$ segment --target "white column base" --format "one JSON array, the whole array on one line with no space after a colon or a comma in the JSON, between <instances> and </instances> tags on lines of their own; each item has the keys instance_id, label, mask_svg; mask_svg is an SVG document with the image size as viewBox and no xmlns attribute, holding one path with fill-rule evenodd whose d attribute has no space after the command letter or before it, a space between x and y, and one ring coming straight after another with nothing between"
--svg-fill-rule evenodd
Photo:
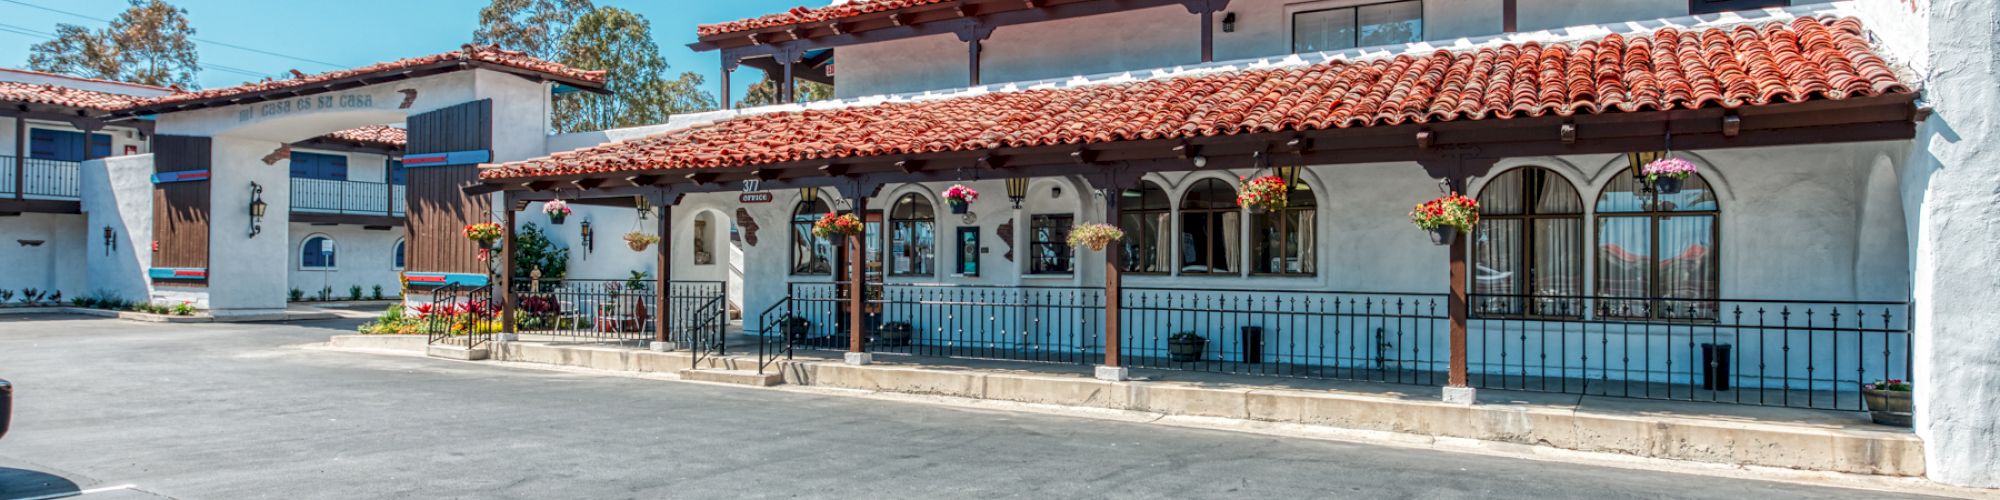
<instances>
[{"instance_id":1,"label":"white column base","mask_svg":"<svg viewBox=\"0 0 2000 500\"><path fill-rule=\"evenodd\" d=\"M501 332L496 334L495 340L499 342L509 342L518 341L519 337L518 333L508 332Z\"/></svg>"},{"instance_id":2,"label":"white column base","mask_svg":"<svg viewBox=\"0 0 2000 500\"><path fill-rule=\"evenodd\" d=\"M1127 381L1131 380L1128 369L1124 367L1103 366L1095 366L1094 375L1095 379L1110 381Z\"/></svg>"},{"instance_id":3,"label":"white column base","mask_svg":"<svg viewBox=\"0 0 2000 500\"><path fill-rule=\"evenodd\" d=\"M866 352L847 352L844 356L845 364L859 366L872 364L872 353Z\"/></svg>"},{"instance_id":4,"label":"white column base","mask_svg":"<svg viewBox=\"0 0 2000 500\"><path fill-rule=\"evenodd\" d=\"M654 341L649 343L649 350L657 352L666 352L678 350L679 348L678 343L671 341Z\"/></svg>"},{"instance_id":5,"label":"white column base","mask_svg":"<svg viewBox=\"0 0 2000 500\"><path fill-rule=\"evenodd\" d=\"M1477 389L1470 387L1461 387L1447 386L1442 388L1442 398L1444 402L1451 404L1465 405L1469 406L1476 403L1476 397Z\"/></svg>"}]
</instances>

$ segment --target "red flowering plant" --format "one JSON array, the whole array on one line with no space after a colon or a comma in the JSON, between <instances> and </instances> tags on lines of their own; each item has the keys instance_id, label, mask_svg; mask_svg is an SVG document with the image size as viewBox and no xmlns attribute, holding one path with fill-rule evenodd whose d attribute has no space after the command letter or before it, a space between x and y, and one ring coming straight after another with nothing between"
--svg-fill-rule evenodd
<instances>
[{"instance_id":1,"label":"red flowering plant","mask_svg":"<svg viewBox=\"0 0 2000 500\"><path fill-rule=\"evenodd\" d=\"M467 224L463 230L465 237L478 243L483 247L489 247L503 237L503 231L499 224L490 222Z\"/></svg>"},{"instance_id":2,"label":"red flowering plant","mask_svg":"<svg viewBox=\"0 0 2000 500\"><path fill-rule=\"evenodd\" d=\"M1478 203L1474 200L1454 192L1446 196L1431 200L1415 206L1410 215L1412 222L1422 229L1431 230L1446 227L1450 227L1469 232L1479 221Z\"/></svg>"},{"instance_id":3,"label":"red flowering plant","mask_svg":"<svg viewBox=\"0 0 2000 500\"><path fill-rule=\"evenodd\" d=\"M961 184L955 184L941 193L941 197L945 199L947 203L954 204L968 204L974 201L978 198L979 194L976 190Z\"/></svg>"},{"instance_id":4,"label":"red flowering plant","mask_svg":"<svg viewBox=\"0 0 2000 500\"><path fill-rule=\"evenodd\" d=\"M1244 182L1237 198L1238 205L1259 212L1280 210L1288 206L1288 191L1286 182L1280 177L1267 175L1253 179L1241 178Z\"/></svg>"},{"instance_id":5,"label":"red flowering plant","mask_svg":"<svg viewBox=\"0 0 2000 500\"><path fill-rule=\"evenodd\" d=\"M852 214L840 214L830 211L813 225L812 234L819 238L841 237L861 235L865 229L859 218Z\"/></svg>"}]
</instances>

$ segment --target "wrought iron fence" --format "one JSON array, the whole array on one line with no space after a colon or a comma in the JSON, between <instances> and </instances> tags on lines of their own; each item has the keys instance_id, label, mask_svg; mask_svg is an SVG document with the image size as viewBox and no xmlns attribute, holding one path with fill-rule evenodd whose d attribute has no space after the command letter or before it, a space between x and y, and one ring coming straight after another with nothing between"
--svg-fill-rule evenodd
<instances>
[{"instance_id":1,"label":"wrought iron fence","mask_svg":"<svg viewBox=\"0 0 2000 500\"><path fill-rule=\"evenodd\" d=\"M1444 383L1448 357L1448 314L1444 295L1276 290L1206 290L1147 288L1124 288L1120 310L1122 362L1129 367L1300 378L1351 380L1432 385Z\"/></svg>"},{"instance_id":2,"label":"wrought iron fence","mask_svg":"<svg viewBox=\"0 0 2000 500\"><path fill-rule=\"evenodd\" d=\"M519 277L515 281L516 331L523 334L551 336L594 342L647 342L656 338L654 321L659 314L653 280L534 280ZM718 281L675 281L668 283L667 340L691 346L698 336L727 324L725 314L715 306L725 301L726 285Z\"/></svg>"},{"instance_id":3,"label":"wrought iron fence","mask_svg":"<svg viewBox=\"0 0 2000 500\"><path fill-rule=\"evenodd\" d=\"M416 312L419 319L424 322L428 343L434 345L450 345L469 349L476 348L491 340L493 335L499 331L498 310L492 296L493 290L491 285L474 288L455 284L434 289L429 303L416 305Z\"/></svg>"},{"instance_id":4,"label":"wrought iron fence","mask_svg":"<svg viewBox=\"0 0 2000 500\"><path fill-rule=\"evenodd\" d=\"M11 196L18 194L28 198L70 200L80 199L80 162L33 158L23 159L11 156L0 156L0 194ZM17 164L20 170L20 178L16 178Z\"/></svg>"},{"instance_id":5,"label":"wrought iron fence","mask_svg":"<svg viewBox=\"0 0 2000 500\"><path fill-rule=\"evenodd\" d=\"M1859 385L1877 380L1911 380L1908 302L1636 299L1619 298L1481 295L1472 297L1472 304L1507 302L1546 304L1531 309L1536 315L1480 315L1468 321L1468 364L1472 385L1483 388L1572 393L1646 399L1682 400L1855 411L1865 408Z\"/></svg>"},{"instance_id":6,"label":"wrought iron fence","mask_svg":"<svg viewBox=\"0 0 2000 500\"><path fill-rule=\"evenodd\" d=\"M699 305L690 315L697 319L687 330L691 343L689 347L692 357L691 364L693 368L700 369L704 360L710 357L727 355L726 346L726 328L728 321L726 296L716 296Z\"/></svg>"},{"instance_id":7,"label":"wrought iron fence","mask_svg":"<svg viewBox=\"0 0 2000 500\"><path fill-rule=\"evenodd\" d=\"M867 350L878 353L957 358L1080 364L1101 362L1103 350L1103 290L1099 288L1028 286L1011 287L929 284L889 284L871 286L864 302L864 331L868 336Z\"/></svg>"}]
</instances>

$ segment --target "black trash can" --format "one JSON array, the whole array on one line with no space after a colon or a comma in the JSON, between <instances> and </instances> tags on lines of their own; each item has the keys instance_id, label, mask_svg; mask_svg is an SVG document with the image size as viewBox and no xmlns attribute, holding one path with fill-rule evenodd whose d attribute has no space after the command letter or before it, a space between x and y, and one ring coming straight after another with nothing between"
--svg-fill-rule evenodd
<instances>
[{"instance_id":1,"label":"black trash can","mask_svg":"<svg viewBox=\"0 0 2000 500\"><path fill-rule=\"evenodd\" d=\"M1260 364L1263 357L1263 338L1261 326L1244 326L1240 328L1241 336L1240 341L1242 356L1241 362L1248 364Z\"/></svg>"},{"instance_id":2,"label":"black trash can","mask_svg":"<svg viewBox=\"0 0 2000 500\"><path fill-rule=\"evenodd\" d=\"M8 430L11 418L12 388L11 384L4 379L0 379L0 437L4 437Z\"/></svg>"},{"instance_id":3,"label":"black trash can","mask_svg":"<svg viewBox=\"0 0 2000 500\"><path fill-rule=\"evenodd\" d=\"M1732 345L1704 343L1700 345L1702 356L1702 389L1716 391L1730 391L1729 376L1731 372L1731 357Z\"/></svg>"}]
</instances>

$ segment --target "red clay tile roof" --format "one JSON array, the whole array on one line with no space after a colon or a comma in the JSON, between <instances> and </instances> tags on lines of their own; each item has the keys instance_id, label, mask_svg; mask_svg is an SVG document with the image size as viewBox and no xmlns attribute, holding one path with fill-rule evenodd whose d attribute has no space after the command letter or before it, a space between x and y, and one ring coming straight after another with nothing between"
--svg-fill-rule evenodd
<instances>
[{"instance_id":1,"label":"red clay tile roof","mask_svg":"<svg viewBox=\"0 0 2000 500\"><path fill-rule=\"evenodd\" d=\"M502 49L495 45L468 45L459 50L426 56L403 59L356 68L311 75L302 75L289 79L260 81L232 87L188 92L144 100L137 105L146 107L195 101L201 101L257 92L308 86L327 81L378 73L384 73L449 61L476 62L500 65L577 81L599 84L605 83L605 71L586 71L529 56L522 52Z\"/></svg>"},{"instance_id":2,"label":"red clay tile roof","mask_svg":"<svg viewBox=\"0 0 2000 500\"><path fill-rule=\"evenodd\" d=\"M816 8L796 7L785 12L736 21L698 26L698 36L704 37L718 34L747 31L771 27L820 22L910 7L944 3L951 0L853 0L845 3Z\"/></svg>"},{"instance_id":3,"label":"red clay tile roof","mask_svg":"<svg viewBox=\"0 0 2000 500\"><path fill-rule=\"evenodd\" d=\"M136 103L140 98L130 96L50 85L15 82L0 82L0 101L60 106L70 108L104 111L110 111L124 108Z\"/></svg>"},{"instance_id":4,"label":"red clay tile roof","mask_svg":"<svg viewBox=\"0 0 2000 500\"><path fill-rule=\"evenodd\" d=\"M356 128L338 131L328 134L324 137L336 140L393 147L401 147L405 145L407 138L407 133L406 129L383 125Z\"/></svg>"},{"instance_id":5,"label":"red clay tile roof","mask_svg":"<svg viewBox=\"0 0 2000 500\"><path fill-rule=\"evenodd\" d=\"M661 169L747 166L818 159L1269 132L1520 117L1746 106L1822 99L1835 100L1912 91L1870 47L1858 20L1802 18L1791 21L1694 30L1664 29L1642 36L1609 35L1601 39L1559 44L1524 43L1359 61L1334 61L1297 67L1239 71L1126 83L994 93L947 99L741 116L714 124L486 168L480 176L495 179Z\"/></svg>"}]
</instances>

